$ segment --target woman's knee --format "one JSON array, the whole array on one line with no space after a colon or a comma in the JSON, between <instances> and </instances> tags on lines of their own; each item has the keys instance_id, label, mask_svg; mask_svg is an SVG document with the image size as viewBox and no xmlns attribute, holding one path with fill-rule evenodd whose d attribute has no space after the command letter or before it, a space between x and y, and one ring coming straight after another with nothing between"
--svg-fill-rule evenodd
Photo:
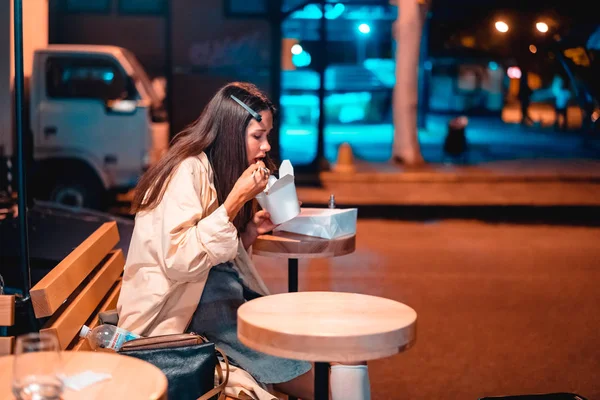
<instances>
[{"instance_id":1,"label":"woman's knee","mask_svg":"<svg viewBox=\"0 0 600 400\"><path fill-rule=\"evenodd\" d=\"M274 386L275 389L288 395L305 400L314 400L314 363L313 366L309 371L304 374L297 377L287 382L276 384Z\"/></svg>"}]
</instances>

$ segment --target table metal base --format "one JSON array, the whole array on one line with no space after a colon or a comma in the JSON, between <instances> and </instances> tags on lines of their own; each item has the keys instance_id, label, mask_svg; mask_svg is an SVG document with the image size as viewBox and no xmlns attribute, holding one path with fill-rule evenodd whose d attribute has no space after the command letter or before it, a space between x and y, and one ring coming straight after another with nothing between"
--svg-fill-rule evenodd
<instances>
[{"instance_id":1,"label":"table metal base","mask_svg":"<svg viewBox=\"0 0 600 400\"><path fill-rule=\"evenodd\" d=\"M298 292L298 259L290 258L288 261L288 292Z\"/></svg>"},{"instance_id":2,"label":"table metal base","mask_svg":"<svg viewBox=\"0 0 600 400\"><path fill-rule=\"evenodd\" d=\"M288 292L298 292L298 259L292 258L288 258ZM289 396L287 400L297 400L296 397Z\"/></svg>"},{"instance_id":3,"label":"table metal base","mask_svg":"<svg viewBox=\"0 0 600 400\"><path fill-rule=\"evenodd\" d=\"M329 363L317 362L315 364L315 377L314 390L315 400L329 400Z\"/></svg>"}]
</instances>

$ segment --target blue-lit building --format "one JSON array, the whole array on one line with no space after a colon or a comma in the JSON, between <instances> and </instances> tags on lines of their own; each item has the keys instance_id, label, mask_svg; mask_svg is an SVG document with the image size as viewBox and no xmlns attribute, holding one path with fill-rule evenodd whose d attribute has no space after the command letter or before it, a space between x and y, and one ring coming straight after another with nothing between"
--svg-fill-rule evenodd
<instances>
[{"instance_id":1,"label":"blue-lit building","mask_svg":"<svg viewBox=\"0 0 600 400\"><path fill-rule=\"evenodd\" d=\"M281 128L277 148L296 165L311 163L316 159L319 127L323 129L323 150L327 159L334 160L339 143L350 142L357 157L373 160L389 160L393 135L392 118L392 92L395 81L394 43L392 29L398 10L386 0L326 0L324 10L320 1L290 0L273 1L262 0L151 0L51 0L50 42L112 44L126 47L136 54L152 76L166 76L171 86L170 114L174 131L181 129L195 118L218 87L231 80L251 80L280 100ZM508 68L520 64L520 58L515 56L520 41L526 44L525 53L530 57L528 40L510 40L493 32L492 23L497 16L495 10L504 5L500 1L482 4L472 0L456 2L434 2L425 26L419 71L420 80L419 111L421 117L427 113L444 115L473 114L499 115L510 96L511 79L507 75ZM526 4L533 19L543 3L534 1ZM324 97L323 118L320 122L320 95ZM543 72L552 70L537 58ZM425 119L420 117L421 127L426 127ZM321 71L324 85L321 91Z\"/></svg>"}]
</instances>

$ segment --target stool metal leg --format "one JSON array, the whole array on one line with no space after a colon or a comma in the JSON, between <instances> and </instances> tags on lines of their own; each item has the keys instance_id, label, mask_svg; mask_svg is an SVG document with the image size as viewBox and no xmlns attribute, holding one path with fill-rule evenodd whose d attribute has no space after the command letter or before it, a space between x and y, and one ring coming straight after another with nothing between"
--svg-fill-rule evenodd
<instances>
[{"instance_id":1,"label":"stool metal leg","mask_svg":"<svg viewBox=\"0 0 600 400\"><path fill-rule=\"evenodd\" d=\"M315 364L315 381L314 390L315 400L329 400L329 363L317 362Z\"/></svg>"},{"instance_id":2,"label":"stool metal leg","mask_svg":"<svg viewBox=\"0 0 600 400\"><path fill-rule=\"evenodd\" d=\"M290 258L288 261L288 292L298 292L298 259Z\"/></svg>"}]
</instances>

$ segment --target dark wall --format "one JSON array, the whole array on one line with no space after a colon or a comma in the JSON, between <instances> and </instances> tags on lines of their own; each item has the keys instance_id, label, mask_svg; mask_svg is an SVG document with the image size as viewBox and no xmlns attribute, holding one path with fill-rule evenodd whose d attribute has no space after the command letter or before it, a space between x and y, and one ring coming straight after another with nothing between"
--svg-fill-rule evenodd
<instances>
[{"instance_id":1,"label":"dark wall","mask_svg":"<svg viewBox=\"0 0 600 400\"><path fill-rule=\"evenodd\" d=\"M204 106L219 88L229 82L239 80L252 82L269 93L270 44L269 23L258 19L248 19L230 18L225 15L222 2L218 0L173 0L173 77L174 87L173 124L177 130L198 117Z\"/></svg>"},{"instance_id":2,"label":"dark wall","mask_svg":"<svg viewBox=\"0 0 600 400\"><path fill-rule=\"evenodd\" d=\"M226 15L223 0L171 0L173 68L173 100L171 120L175 133L198 117L210 98L222 85L235 80L250 81L269 93L270 71L270 26L268 22L257 18L245 19ZM108 0L110 5L105 12L69 12L63 0L51 0L50 14L50 43L102 44L117 45L129 49L136 55L151 77L166 76L167 69L166 44L166 8L162 14L148 15L138 15L120 12L117 0Z\"/></svg>"},{"instance_id":3,"label":"dark wall","mask_svg":"<svg viewBox=\"0 0 600 400\"><path fill-rule=\"evenodd\" d=\"M51 0L50 7L49 39L51 43L68 44L96 44L117 45L128 49L136 55L151 77L164 76L166 68L165 61L165 50L166 26L164 14L146 15L124 14L119 11L116 0L111 0L111 6L106 13L69 12L62 0Z\"/></svg>"}]
</instances>

